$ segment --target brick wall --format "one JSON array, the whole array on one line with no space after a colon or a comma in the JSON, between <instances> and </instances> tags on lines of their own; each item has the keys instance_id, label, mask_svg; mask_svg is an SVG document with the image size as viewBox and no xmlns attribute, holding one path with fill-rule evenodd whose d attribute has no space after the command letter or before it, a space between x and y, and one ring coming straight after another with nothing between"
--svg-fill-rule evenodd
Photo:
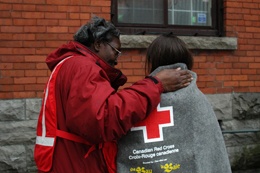
<instances>
[{"instance_id":1,"label":"brick wall","mask_svg":"<svg viewBox=\"0 0 260 173\"><path fill-rule=\"evenodd\" d=\"M51 0L39 0L35 1L31 0L1 0L0 3L0 72L0 98L4 99L15 98L28 98L41 97L44 86L50 73L44 61L45 61L46 55L62 44L72 39L73 33L83 24L90 19L93 14L99 15L107 19L110 17L110 1L106 0L101 1L91 0L59 0L55 1Z\"/></svg>"},{"instance_id":2,"label":"brick wall","mask_svg":"<svg viewBox=\"0 0 260 173\"><path fill-rule=\"evenodd\" d=\"M72 39L73 34L79 27L90 19L92 15L98 15L110 20L110 0L96 1L98 0L39 0L35 1L31 0L0 0L0 98L4 99L41 97L44 86L50 73L44 62L47 54L52 51L60 45ZM238 37L238 49L234 51L219 51L193 50L195 61L194 70L198 75L198 85L205 94L240 92L260 92L260 4L259 0L225 0L224 7L225 26L226 36ZM137 80L143 78L144 72L145 49L123 49L123 55L119 60L119 67L128 77L127 87Z\"/></svg>"},{"instance_id":3,"label":"brick wall","mask_svg":"<svg viewBox=\"0 0 260 173\"><path fill-rule=\"evenodd\" d=\"M215 57L221 62L216 64L217 69L224 69L224 72L221 74L216 76L216 80L223 80L223 89L226 88L228 93L228 88L230 88L230 92L260 92L260 38L260 0L225 0L224 7L225 14L224 17L225 31L227 36L232 36L238 38L238 50L233 52L229 52L223 58L221 56ZM220 93L222 90L220 87Z\"/></svg>"}]
</instances>

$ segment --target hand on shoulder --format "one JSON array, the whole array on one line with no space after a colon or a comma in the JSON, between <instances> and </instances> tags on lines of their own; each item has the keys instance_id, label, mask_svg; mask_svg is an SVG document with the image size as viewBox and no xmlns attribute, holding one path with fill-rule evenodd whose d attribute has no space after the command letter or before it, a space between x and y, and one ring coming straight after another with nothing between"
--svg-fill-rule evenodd
<instances>
[{"instance_id":1,"label":"hand on shoulder","mask_svg":"<svg viewBox=\"0 0 260 173\"><path fill-rule=\"evenodd\" d=\"M191 73L187 70L182 70L179 68L175 69L165 69L159 72L155 75L162 83L164 90L164 92L168 92L175 91L179 89L183 88L187 86L191 83L192 79L193 79Z\"/></svg>"}]
</instances>

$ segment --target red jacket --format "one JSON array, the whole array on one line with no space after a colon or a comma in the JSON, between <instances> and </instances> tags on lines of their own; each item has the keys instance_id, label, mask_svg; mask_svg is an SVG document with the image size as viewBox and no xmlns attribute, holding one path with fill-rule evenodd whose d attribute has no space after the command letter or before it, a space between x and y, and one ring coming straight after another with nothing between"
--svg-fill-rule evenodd
<instances>
[{"instance_id":1,"label":"red jacket","mask_svg":"<svg viewBox=\"0 0 260 173\"><path fill-rule=\"evenodd\" d=\"M83 158L91 146L69 140L62 138L57 138L54 151L52 169L48 172L63 173L104 173L108 172L111 163L105 163L113 161L111 170L115 171L113 167L116 153L116 146L114 142L127 132L134 124L144 119L158 104L160 100L160 95L163 90L161 82L156 84L151 80L147 78L134 83L132 86L117 92L118 87L122 85L126 82L126 78L119 70L112 67L84 46L76 42L70 42L56 50L47 57L46 62L51 72L59 62L72 55L72 58L66 60L60 68L56 78L55 87L55 96L57 120L57 128L64 131L77 135L92 144L103 144L103 150L97 149L90 153L87 158ZM107 159L108 155L112 158Z\"/></svg>"}]
</instances>

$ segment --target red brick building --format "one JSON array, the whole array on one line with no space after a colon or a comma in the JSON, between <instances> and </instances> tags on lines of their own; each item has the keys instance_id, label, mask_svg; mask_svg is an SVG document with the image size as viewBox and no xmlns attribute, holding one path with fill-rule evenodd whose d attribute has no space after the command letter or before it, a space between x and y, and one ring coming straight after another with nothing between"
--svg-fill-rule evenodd
<instances>
[{"instance_id":1,"label":"red brick building","mask_svg":"<svg viewBox=\"0 0 260 173\"><path fill-rule=\"evenodd\" d=\"M0 6L0 20L1 24L0 29L0 68L1 72L0 77L0 99L29 98L41 97L42 91L49 74L49 72L44 62L46 55L62 44L72 39L73 35L80 26L85 23L94 15L98 15L110 20L111 4L111 0L64 0L60 1L42 0L33 1L29 0L2 0ZM195 63L194 70L199 75L198 84L201 90L206 94L241 92L260 92L260 10L260 2L257 0L226 0L224 3L224 27L225 37L233 37L237 38L237 49L231 50L210 50L198 49L194 51L195 55ZM143 70L144 66L143 63L145 56L145 49L124 49L123 45L123 56L120 58L118 67L129 77L129 84L145 76Z\"/></svg>"}]
</instances>

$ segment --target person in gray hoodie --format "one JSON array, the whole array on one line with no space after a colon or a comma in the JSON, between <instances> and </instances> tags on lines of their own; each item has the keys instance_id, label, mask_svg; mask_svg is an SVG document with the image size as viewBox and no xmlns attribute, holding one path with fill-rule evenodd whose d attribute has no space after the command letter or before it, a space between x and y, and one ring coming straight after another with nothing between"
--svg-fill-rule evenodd
<instances>
[{"instance_id":1,"label":"person in gray hoodie","mask_svg":"<svg viewBox=\"0 0 260 173\"><path fill-rule=\"evenodd\" d=\"M118 143L117 164L117 169L119 173L134 172L145 172L158 173L163 172L186 173L231 173L231 168L222 133L215 114L211 105L204 94L200 91L196 84L197 76L195 72L191 71L193 66L193 57L186 45L182 40L170 33L158 37L152 42L147 51L146 68L151 77L155 75L160 71L164 69L180 68L190 70L193 76L193 80L189 86L174 92L164 93L161 94L161 100L158 106L146 119L141 122L136 124Z\"/></svg>"}]
</instances>

